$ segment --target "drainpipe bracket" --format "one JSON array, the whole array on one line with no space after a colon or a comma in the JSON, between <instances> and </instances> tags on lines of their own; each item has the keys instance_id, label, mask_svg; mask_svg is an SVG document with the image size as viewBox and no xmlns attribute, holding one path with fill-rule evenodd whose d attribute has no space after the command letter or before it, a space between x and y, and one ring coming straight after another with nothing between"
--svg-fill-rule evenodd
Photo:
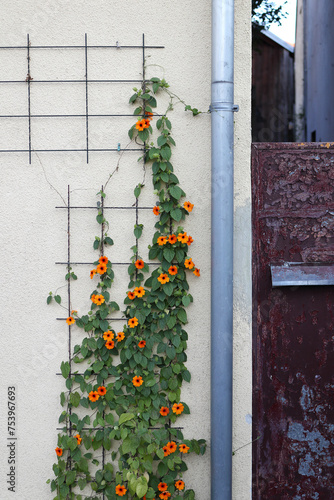
<instances>
[{"instance_id":1,"label":"drainpipe bracket","mask_svg":"<svg viewBox=\"0 0 334 500\"><path fill-rule=\"evenodd\" d=\"M212 103L209 107L209 112L211 113L214 111L227 111L238 112L239 110L239 105L228 103Z\"/></svg>"}]
</instances>

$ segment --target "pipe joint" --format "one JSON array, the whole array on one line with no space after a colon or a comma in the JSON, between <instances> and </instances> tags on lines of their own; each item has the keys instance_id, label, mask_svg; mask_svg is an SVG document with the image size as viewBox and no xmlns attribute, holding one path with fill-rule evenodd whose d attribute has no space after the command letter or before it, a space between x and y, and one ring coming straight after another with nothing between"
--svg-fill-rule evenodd
<instances>
[{"instance_id":1,"label":"pipe joint","mask_svg":"<svg viewBox=\"0 0 334 500\"><path fill-rule=\"evenodd\" d=\"M234 104L230 103L225 103L219 102L221 103L214 103L210 104L209 109L210 112L226 111L237 112L239 111L239 105Z\"/></svg>"}]
</instances>

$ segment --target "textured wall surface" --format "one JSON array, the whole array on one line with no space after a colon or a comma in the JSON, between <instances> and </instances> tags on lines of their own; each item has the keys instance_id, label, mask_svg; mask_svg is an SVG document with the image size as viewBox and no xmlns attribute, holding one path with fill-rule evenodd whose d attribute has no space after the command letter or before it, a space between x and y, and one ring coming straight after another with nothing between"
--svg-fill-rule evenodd
<instances>
[{"instance_id":1,"label":"textured wall surface","mask_svg":"<svg viewBox=\"0 0 334 500\"><path fill-rule=\"evenodd\" d=\"M120 155L116 152L90 153L88 165L84 152L40 153L32 151L30 165L27 153L0 153L1 189L1 321L0 498L26 500L45 500L53 498L45 479L52 477L60 406L59 394L64 388L63 379L56 375L61 361L67 358L67 327L56 317L66 317L66 312L54 305L46 307L46 298L50 290L58 290L66 303L65 268L54 263L67 260L67 210L54 208L65 204L69 184L72 205L95 206L97 193L117 164ZM24 2L20 0L2 9L0 46L24 46L29 32L31 45L83 45L85 32L91 45L141 45L143 32L148 45L164 45L162 50L147 49L147 76L166 77L176 94L204 112L210 105L210 3L202 1L160 4L150 0L141 3L99 0L93 4L81 0L70 3L65 0ZM195 300L188 310L188 367L192 374L191 384L184 384L182 398L190 405L191 415L180 418L186 437L210 438L210 266L209 253L210 231L210 117L207 113L194 118L184 112L182 105L176 105L172 117L176 147L172 159L175 171L189 200L196 205L185 229L193 236L192 257L201 271L201 279L190 278L190 288ZM250 187L249 175L250 129L250 2L236 0L236 101L241 110L235 117L236 198L235 215L236 236L235 301L236 352L235 357L235 412L234 449L250 443L251 382L250 289ZM38 80L83 79L85 74L84 50L30 49L30 93L31 114L85 114L85 87L83 83L64 84L38 83ZM31 149L82 149L86 147L84 118L32 118L31 123ZM88 53L88 74L90 79L141 79L141 52L121 49L112 53L91 49ZM120 160L119 169L107 186L107 203L127 207L134 202L133 188L144 176L136 153L125 153ZM133 108L127 104L133 84L89 84L89 113L131 113ZM94 258L92 240L99 230L94 211L79 210L71 216L71 257L73 261L91 262ZM123 148L128 144L127 130L133 122L132 118L90 118L89 123L90 148L116 148L119 142ZM127 262L131 255L130 248L133 244L133 215L125 210L108 214L114 246L106 254L113 262ZM16 483L15 494L8 490L7 386L15 386L17 399ZM0 118L0 149L27 149L29 144L29 118ZM187 486L195 489L198 500L210 500L210 451L203 457L191 456L188 461ZM0 84L1 115L28 115L28 83ZM0 80L26 80L27 72L27 50L0 50ZM234 455L234 498L240 500L250 498L250 445ZM77 266L78 279L72 286L72 307L82 313L89 308L90 281L87 273L91 267ZM115 266L115 297L120 303L126 292L128 281L125 268ZM154 216L147 213L138 221L146 226L140 244L149 244L153 232ZM148 173L140 204L153 207L155 199L150 189L150 177ZM81 334L73 329L73 343Z\"/></svg>"},{"instance_id":2,"label":"textured wall surface","mask_svg":"<svg viewBox=\"0 0 334 500\"><path fill-rule=\"evenodd\" d=\"M240 107L239 112L235 114L235 159L234 176L235 180L234 259L234 365L233 448L235 452L233 459L233 500L247 500L251 498L251 456L252 424L252 345L251 318L252 302L251 289L252 285L251 276L251 200L250 165L251 127L251 44L250 21L251 4L250 0L236 0L235 5L235 101Z\"/></svg>"}]
</instances>

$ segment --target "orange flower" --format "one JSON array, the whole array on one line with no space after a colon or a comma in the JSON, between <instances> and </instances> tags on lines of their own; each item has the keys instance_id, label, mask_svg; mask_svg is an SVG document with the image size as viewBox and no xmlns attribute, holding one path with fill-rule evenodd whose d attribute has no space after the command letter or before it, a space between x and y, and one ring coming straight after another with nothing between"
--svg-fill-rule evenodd
<instances>
[{"instance_id":1,"label":"orange flower","mask_svg":"<svg viewBox=\"0 0 334 500\"><path fill-rule=\"evenodd\" d=\"M139 120L141 121L137 121L136 126L135 126L138 131L142 131L147 127L143 126L146 124L142 121L144 120Z\"/></svg>"},{"instance_id":2,"label":"orange flower","mask_svg":"<svg viewBox=\"0 0 334 500\"><path fill-rule=\"evenodd\" d=\"M94 304L95 302L96 295L94 294L92 294L91 299Z\"/></svg>"},{"instance_id":3,"label":"orange flower","mask_svg":"<svg viewBox=\"0 0 334 500\"><path fill-rule=\"evenodd\" d=\"M192 204L189 202L184 202L184 203L183 207L189 212L191 212L194 206L194 204Z\"/></svg>"},{"instance_id":4,"label":"orange flower","mask_svg":"<svg viewBox=\"0 0 334 500\"><path fill-rule=\"evenodd\" d=\"M167 446L165 446L163 447L164 455L165 457L169 455L170 453Z\"/></svg>"},{"instance_id":5,"label":"orange flower","mask_svg":"<svg viewBox=\"0 0 334 500\"><path fill-rule=\"evenodd\" d=\"M95 270L97 269L94 269L90 271L90 277L92 280L95 275L97 271Z\"/></svg>"},{"instance_id":6,"label":"orange flower","mask_svg":"<svg viewBox=\"0 0 334 500\"><path fill-rule=\"evenodd\" d=\"M116 494L116 495L120 496L124 496L126 494L127 490L124 485L117 485L115 490Z\"/></svg>"},{"instance_id":7,"label":"orange flower","mask_svg":"<svg viewBox=\"0 0 334 500\"><path fill-rule=\"evenodd\" d=\"M132 300L136 297L136 295L133 291L129 291L127 294L129 299Z\"/></svg>"},{"instance_id":8,"label":"orange flower","mask_svg":"<svg viewBox=\"0 0 334 500\"><path fill-rule=\"evenodd\" d=\"M105 301L105 300L104 296L100 294L101 295L96 295L94 299L94 303L97 305L100 305L104 303Z\"/></svg>"},{"instance_id":9,"label":"orange flower","mask_svg":"<svg viewBox=\"0 0 334 500\"><path fill-rule=\"evenodd\" d=\"M155 215L159 215L160 211L160 207L158 206L154 206L153 208L153 212Z\"/></svg>"},{"instance_id":10,"label":"orange flower","mask_svg":"<svg viewBox=\"0 0 334 500\"><path fill-rule=\"evenodd\" d=\"M102 264L107 265L108 262L108 258L105 256L101 256L99 259L99 263Z\"/></svg>"},{"instance_id":11,"label":"orange flower","mask_svg":"<svg viewBox=\"0 0 334 500\"><path fill-rule=\"evenodd\" d=\"M177 266L173 265L168 269L169 274L172 275L176 275L178 271Z\"/></svg>"},{"instance_id":12,"label":"orange flower","mask_svg":"<svg viewBox=\"0 0 334 500\"><path fill-rule=\"evenodd\" d=\"M139 298L143 297L145 295L145 291L143 287L136 287L134 290L135 295Z\"/></svg>"},{"instance_id":13,"label":"orange flower","mask_svg":"<svg viewBox=\"0 0 334 500\"><path fill-rule=\"evenodd\" d=\"M173 405L172 410L175 414L179 415L180 414L184 411L184 405L181 403L176 403L174 404Z\"/></svg>"},{"instance_id":14,"label":"orange flower","mask_svg":"<svg viewBox=\"0 0 334 500\"><path fill-rule=\"evenodd\" d=\"M97 266L96 270L98 274L103 275L107 270L107 266L105 264L101 264L101 263Z\"/></svg>"},{"instance_id":15,"label":"orange flower","mask_svg":"<svg viewBox=\"0 0 334 500\"><path fill-rule=\"evenodd\" d=\"M133 376L132 382L135 387L139 387L143 384L143 380L141 376L135 376L134 378Z\"/></svg>"},{"instance_id":16,"label":"orange flower","mask_svg":"<svg viewBox=\"0 0 334 500\"><path fill-rule=\"evenodd\" d=\"M200 269L199 268L195 268L194 272L193 270L193 274L194 274L199 277L200 275Z\"/></svg>"},{"instance_id":17,"label":"orange flower","mask_svg":"<svg viewBox=\"0 0 334 500\"><path fill-rule=\"evenodd\" d=\"M79 311L75 310L72 310L71 313L73 315L74 315Z\"/></svg>"},{"instance_id":18,"label":"orange flower","mask_svg":"<svg viewBox=\"0 0 334 500\"><path fill-rule=\"evenodd\" d=\"M169 234L168 242L171 244L173 244L177 242L177 239L176 235L172 234L170 236Z\"/></svg>"},{"instance_id":19,"label":"orange flower","mask_svg":"<svg viewBox=\"0 0 334 500\"><path fill-rule=\"evenodd\" d=\"M167 237L165 236L161 236L157 238L157 242L159 246L162 246L166 244L167 242Z\"/></svg>"},{"instance_id":20,"label":"orange flower","mask_svg":"<svg viewBox=\"0 0 334 500\"><path fill-rule=\"evenodd\" d=\"M119 342L123 340L125 337L125 336L124 332L119 332L116 334L117 340L118 342L119 340Z\"/></svg>"},{"instance_id":21,"label":"orange flower","mask_svg":"<svg viewBox=\"0 0 334 500\"><path fill-rule=\"evenodd\" d=\"M167 416L169 413L169 408L167 407L161 407L160 412L161 415L163 416Z\"/></svg>"},{"instance_id":22,"label":"orange flower","mask_svg":"<svg viewBox=\"0 0 334 500\"><path fill-rule=\"evenodd\" d=\"M185 483L181 480L179 480L175 482L175 485L176 489L181 490L183 490L185 486Z\"/></svg>"},{"instance_id":23,"label":"orange flower","mask_svg":"<svg viewBox=\"0 0 334 500\"><path fill-rule=\"evenodd\" d=\"M107 330L109 331L104 332L103 335L103 339L106 340L112 340L114 337L114 332Z\"/></svg>"},{"instance_id":24,"label":"orange flower","mask_svg":"<svg viewBox=\"0 0 334 500\"><path fill-rule=\"evenodd\" d=\"M119 340L119 342L123 340L125 337L125 336L124 332L119 332L116 334L117 340L118 342Z\"/></svg>"},{"instance_id":25,"label":"orange flower","mask_svg":"<svg viewBox=\"0 0 334 500\"><path fill-rule=\"evenodd\" d=\"M179 447L179 451L182 453L188 453L189 447L184 444L180 444Z\"/></svg>"},{"instance_id":26,"label":"orange flower","mask_svg":"<svg viewBox=\"0 0 334 500\"><path fill-rule=\"evenodd\" d=\"M151 112L145 111L145 117L147 117L147 119L152 120L153 118L153 112Z\"/></svg>"},{"instance_id":27,"label":"orange flower","mask_svg":"<svg viewBox=\"0 0 334 500\"><path fill-rule=\"evenodd\" d=\"M192 258L189 258L185 260L184 264L186 268L191 269L195 266L195 265L192 260Z\"/></svg>"},{"instance_id":28,"label":"orange flower","mask_svg":"<svg viewBox=\"0 0 334 500\"><path fill-rule=\"evenodd\" d=\"M135 267L138 269L143 269L144 267L144 261L140 259L138 259L135 263Z\"/></svg>"},{"instance_id":29,"label":"orange flower","mask_svg":"<svg viewBox=\"0 0 334 500\"><path fill-rule=\"evenodd\" d=\"M168 484L164 482L160 482L158 485L158 490L161 491L166 491L168 487L167 485Z\"/></svg>"},{"instance_id":30,"label":"orange flower","mask_svg":"<svg viewBox=\"0 0 334 500\"><path fill-rule=\"evenodd\" d=\"M141 340L138 344L139 349L140 348L144 348L146 346L146 342L145 340Z\"/></svg>"},{"instance_id":31,"label":"orange flower","mask_svg":"<svg viewBox=\"0 0 334 500\"><path fill-rule=\"evenodd\" d=\"M105 386L102 386L98 387L97 391L100 396L104 396L106 394L107 390Z\"/></svg>"},{"instance_id":32,"label":"orange flower","mask_svg":"<svg viewBox=\"0 0 334 500\"><path fill-rule=\"evenodd\" d=\"M190 246L193 241L194 241L192 237L190 236L188 236L188 238L187 245Z\"/></svg>"},{"instance_id":33,"label":"orange flower","mask_svg":"<svg viewBox=\"0 0 334 500\"><path fill-rule=\"evenodd\" d=\"M162 492L159 496L160 499L164 500L168 500L168 499L171 495L171 493L167 491L163 491L165 492Z\"/></svg>"},{"instance_id":34,"label":"orange flower","mask_svg":"<svg viewBox=\"0 0 334 500\"><path fill-rule=\"evenodd\" d=\"M97 391L91 391L88 396L89 400L93 402L95 402L99 399L99 395Z\"/></svg>"},{"instance_id":35,"label":"orange flower","mask_svg":"<svg viewBox=\"0 0 334 500\"><path fill-rule=\"evenodd\" d=\"M163 273L157 278L160 283L163 284L167 283L169 282L169 278L167 274L163 274Z\"/></svg>"},{"instance_id":36,"label":"orange flower","mask_svg":"<svg viewBox=\"0 0 334 500\"><path fill-rule=\"evenodd\" d=\"M106 348L110 350L114 348L115 344L113 340L108 340L105 344L105 346L108 347Z\"/></svg>"},{"instance_id":37,"label":"orange flower","mask_svg":"<svg viewBox=\"0 0 334 500\"><path fill-rule=\"evenodd\" d=\"M168 441L167 445L166 445L169 452L169 454L173 453L177 450L177 446L175 442L173 441L169 442Z\"/></svg>"},{"instance_id":38,"label":"orange flower","mask_svg":"<svg viewBox=\"0 0 334 500\"><path fill-rule=\"evenodd\" d=\"M82 439L79 434L78 434L74 436L77 440L77 444L80 445L82 441Z\"/></svg>"},{"instance_id":39,"label":"orange flower","mask_svg":"<svg viewBox=\"0 0 334 500\"><path fill-rule=\"evenodd\" d=\"M178 236L178 241L180 241L182 243L187 243L189 238L190 237L188 237L186 232L182 233L179 233Z\"/></svg>"},{"instance_id":40,"label":"orange flower","mask_svg":"<svg viewBox=\"0 0 334 500\"><path fill-rule=\"evenodd\" d=\"M71 316L66 319L66 323L69 325L71 325L75 323L75 319Z\"/></svg>"},{"instance_id":41,"label":"orange flower","mask_svg":"<svg viewBox=\"0 0 334 500\"><path fill-rule=\"evenodd\" d=\"M135 317L128 319L128 326L131 328L133 328L137 326L138 324L138 319Z\"/></svg>"},{"instance_id":42,"label":"orange flower","mask_svg":"<svg viewBox=\"0 0 334 500\"><path fill-rule=\"evenodd\" d=\"M149 128L150 126L150 119L145 119L144 117L143 121L145 122L145 127L143 128Z\"/></svg>"},{"instance_id":43,"label":"orange flower","mask_svg":"<svg viewBox=\"0 0 334 500\"><path fill-rule=\"evenodd\" d=\"M58 447L55 449L57 456L61 457L59 456L62 456L63 452L63 449Z\"/></svg>"}]
</instances>

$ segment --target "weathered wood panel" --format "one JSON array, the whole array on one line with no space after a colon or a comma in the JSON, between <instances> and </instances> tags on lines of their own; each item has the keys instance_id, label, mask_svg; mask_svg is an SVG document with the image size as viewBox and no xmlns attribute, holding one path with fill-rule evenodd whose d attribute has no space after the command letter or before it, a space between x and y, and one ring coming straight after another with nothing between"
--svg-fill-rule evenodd
<instances>
[{"instance_id":1,"label":"weathered wood panel","mask_svg":"<svg viewBox=\"0 0 334 500\"><path fill-rule=\"evenodd\" d=\"M313 265L334 265L334 149L331 145L255 144L253 148L252 172L253 178L253 326L254 383L253 404L253 466L253 500L329 500L334 498L334 292L333 286L295 286L273 287L270 266L298 262Z\"/></svg>"}]
</instances>

